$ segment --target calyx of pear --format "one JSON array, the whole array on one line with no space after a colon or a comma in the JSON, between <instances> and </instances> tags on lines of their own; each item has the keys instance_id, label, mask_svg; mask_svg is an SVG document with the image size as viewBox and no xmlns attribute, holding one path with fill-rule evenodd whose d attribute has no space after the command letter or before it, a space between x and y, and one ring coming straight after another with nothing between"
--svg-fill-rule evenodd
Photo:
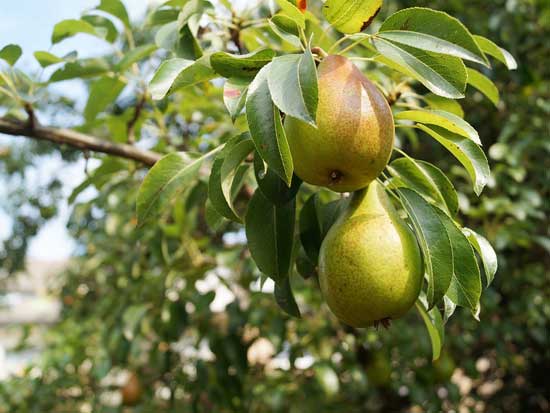
<instances>
[{"instance_id":1,"label":"calyx of pear","mask_svg":"<svg viewBox=\"0 0 550 413\"><path fill-rule=\"evenodd\" d=\"M400 318L413 306L420 292L423 276L421 254L414 234L394 208L384 188L377 181L373 181L368 187L353 194L346 208L329 231L321 246L319 258L319 279L322 292L331 311L344 323L354 327L366 327L380 323L387 327L392 319Z\"/></svg>"},{"instance_id":2,"label":"calyx of pear","mask_svg":"<svg viewBox=\"0 0 550 413\"><path fill-rule=\"evenodd\" d=\"M392 151L394 139L394 122L391 110L386 99L373 83L366 78L349 60L342 56L330 55L322 60L318 67L318 106L316 116L316 127L288 115L285 120L285 129L293 158L296 175L306 182L315 185L326 187L337 192L351 192L365 187L381 173L388 161Z\"/></svg>"}]
</instances>

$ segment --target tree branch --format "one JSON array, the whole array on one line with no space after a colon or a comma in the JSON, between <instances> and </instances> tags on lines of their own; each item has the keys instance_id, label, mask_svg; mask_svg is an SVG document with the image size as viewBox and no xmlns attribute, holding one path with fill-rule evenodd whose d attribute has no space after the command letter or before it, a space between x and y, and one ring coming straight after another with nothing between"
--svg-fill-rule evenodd
<instances>
[{"instance_id":1,"label":"tree branch","mask_svg":"<svg viewBox=\"0 0 550 413\"><path fill-rule=\"evenodd\" d=\"M87 150L104 153L140 162L148 166L152 166L161 158L161 154L154 152L140 149L128 144L118 144L103 140L99 138L81 133L68 129L64 129L39 126L35 123L22 122L13 120L9 120L0 117L0 133L16 136L23 136L35 139L49 141L58 144L64 144L82 150Z\"/></svg>"}]
</instances>

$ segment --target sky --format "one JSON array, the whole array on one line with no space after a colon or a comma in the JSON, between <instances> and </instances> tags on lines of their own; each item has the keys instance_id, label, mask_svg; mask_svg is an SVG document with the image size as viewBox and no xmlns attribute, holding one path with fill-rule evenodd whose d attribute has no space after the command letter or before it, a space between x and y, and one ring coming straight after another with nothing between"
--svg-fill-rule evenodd
<instances>
[{"instance_id":1,"label":"sky","mask_svg":"<svg viewBox=\"0 0 550 413\"><path fill-rule=\"evenodd\" d=\"M33 52L39 50L49 50L51 45L50 40L53 27L59 21L70 18L79 18L82 12L99 4L99 0L20 0L7 4L9 0L0 0L0 49L6 44L13 43L20 45L23 49L23 55L17 66L25 70L39 67L33 56ZM31 259L62 260L70 257L75 243L69 236L65 227L69 212L66 202L62 202L60 216L44 226L32 242L28 254ZM84 178L84 165L82 161L60 169L61 163L56 155L46 159L38 170L33 172L38 185L40 176L49 176L56 173L65 184L65 193L69 194ZM78 48L80 56L99 54L107 45L102 41L86 35L78 35L54 46L50 51L55 54L63 54ZM149 3L156 4L160 1L138 0L123 0L133 21L143 17ZM55 86L62 93L75 97L83 96L84 91L81 86L72 82L62 82ZM9 218L0 211L0 240L9 234ZM14 138L0 135L0 146ZM4 196L0 190L0 196Z\"/></svg>"}]
</instances>

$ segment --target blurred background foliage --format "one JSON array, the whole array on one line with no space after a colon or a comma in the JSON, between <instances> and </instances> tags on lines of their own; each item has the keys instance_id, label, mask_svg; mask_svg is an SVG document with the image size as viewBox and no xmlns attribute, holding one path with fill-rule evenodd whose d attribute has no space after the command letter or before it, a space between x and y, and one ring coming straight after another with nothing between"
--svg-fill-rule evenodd
<instances>
[{"instance_id":1,"label":"blurred background foliage","mask_svg":"<svg viewBox=\"0 0 550 413\"><path fill-rule=\"evenodd\" d=\"M386 0L385 16L402 7L424 6L447 12L463 21L473 33L486 36L510 51L520 64L514 73L496 64L493 72L485 72L498 86L502 99L497 108L475 91L461 101L468 121L479 131L494 177L480 198L475 197L462 170L442 148L421 136L401 138L412 156L432 162L451 175L459 192L463 223L486 236L498 251L499 269L494 282L483 296L480 323L461 309L447 324L444 356L433 365L430 360L430 345L421 320L414 313L397 322L387 331L349 329L339 324L323 305L315 278L292 277L293 287L304 316L291 320L278 309L271 295L261 291L260 275L248 256L241 227L222 220L206 205L207 171L157 224L135 228L135 194L145 172L133 163L100 156L101 162L69 200L74 206L68 227L78 246L68 269L57 278L52 293L63 302L60 322L47 331L43 357L21 375L0 383L0 412L314 412L332 410L350 412L550 412L549 382L550 360L550 239L548 222L550 191L550 5L546 0L444 1ZM25 170L55 152L65 162L75 162L77 152L25 140L0 152L0 173L7 195L1 204L14 220L13 231L0 250L0 265L9 274L23 268L27 243L66 200L55 177L41 187L30 189L25 186ZM156 151L204 151L242 128L243 124L232 125L223 105L221 89L213 84L193 88L159 104L148 103L146 114L136 125L136 135ZM97 121L81 123L80 130L116 140L124 139L140 90L139 79L134 79L136 95L121 98ZM72 101L54 94L41 97L40 115L57 125L79 116ZM151 21L135 31L137 45L153 41ZM95 195L82 201L77 194L88 186L96 187ZM235 207L242 208L250 194L239 193ZM243 32L243 43L255 38ZM156 67L154 59L143 64Z\"/></svg>"}]
</instances>

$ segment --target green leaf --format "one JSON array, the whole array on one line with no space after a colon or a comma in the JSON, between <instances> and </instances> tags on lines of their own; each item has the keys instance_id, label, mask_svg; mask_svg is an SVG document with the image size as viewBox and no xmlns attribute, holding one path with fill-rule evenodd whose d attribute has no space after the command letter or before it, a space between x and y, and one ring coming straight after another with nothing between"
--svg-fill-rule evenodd
<instances>
[{"instance_id":1,"label":"green leaf","mask_svg":"<svg viewBox=\"0 0 550 413\"><path fill-rule=\"evenodd\" d=\"M22 50L21 47L15 44L9 44L0 49L0 58L7 62L12 67L18 60L22 54Z\"/></svg>"},{"instance_id":2,"label":"green leaf","mask_svg":"<svg viewBox=\"0 0 550 413\"><path fill-rule=\"evenodd\" d=\"M199 44L188 25L181 27L178 22L172 22L161 27L155 36L155 43L160 48L174 52L177 57L184 58L190 60L195 60L203 56L202 50Z\"/></svg>"},{"instance_id":3,"label":"green leaf","mask_svg":"<svg viewBox=\"0 0 550 413\"><path fill-rule=\"evenodd\" d=\"M437 308L433 308L429 311L427 311L426 305L422 303L420 299L418 299L415 305L425 324L430 338L432 349L432 360L435 361L439 359L444 340L444 327L442 317Z\"/></svg>"},{"instance_id":4,"label":"green leaf","mask_svg":"<svg viewBox=\"0 0 550 413\"><path fill-rule=\"evenodd\" d=\"M472 246L473 246L480 256L483 266L487 284L488 287L492 282L496 273L498 266L496 253L487 239L469 228L463 228L463 232Z\"/></svg>"},{"instance_id":5,"label":"green leaf","mask_svg":"<svg viewBox=\"0 0 550 413\"><path fill-rule=\"evenodd\" d=\"M85 15L80 18L84 21L99 29L105 33L105 40L112 43L117 39L119 33L116 27L111 20L105 17L97 15Z\"/></svg>"},{"instance_id":6,"label":"green leaf","mask_svg":"<svg viewBox=\"0 0 550 413\"><path fill-rule=\"evenodd\" d=\"M485 53L495 58L501 62L506 65L509 70L513 70L517 69L517 63L513 56L509 52L504 49L500 47L490 40L484 37L477 35L473 35L476 42L483 51Z\"/></svg>"},{"instance_id":7,"label":"green leaf","mask_svg":"<svg viewBox=\"0 0 550 413\"><path fill-rule=\"evenodd\" d=\"M276 206L264 197L261 191L257 190L249 203L245 221L245 228L250 252L259 269L265 274L273 279L276 283L281 281L288 276L290 270L294 236L295 214L295 201L290 202L282 206Z\"/></svg>"},{"instance_id":8,"label":"green leaf","mask_svg":"<svg viewBox=\"0 0 550 413\"><path fill-rule=\"evenodd\" d=\"M124 312L122 317L123 329L123 333L125 338L130 341L134 338L137 330L142 320L149 309L150 305L148 304L139 304L137 305L133 305L127 308Z\"/></svg>"},{"instance_id":9,"label":"green leaf","mask_svg":"<svg viewBox=\"0 0 550 413\"><path fill-rule=\"evenodd\" d=\"M389 41L379 38L373 38L372 40L375 47L382 56L375 59L392 68L412 77L418 80L432 92L440 96L456 99L463 98L467 80L467 75L466 68L461 59L456 57L437 54L432 52L424 51L408 46L395 44Z\"/></svg>"},{"instance_id":10,"label":"green leaf","mask_svg":"<svg viewBox=\"0 0 550 413\"><path fill-rule=\"evenodd\" d=\"M272 30L280 37L295 47L300 49L301 42L299 36L299 28L297 23L292 19L282 14L277 14L269 20L269 24Z\"/></svg>"},{"instance_id":11,"label":"green leaf","mask_svg":"<svg viewBox=\"0 0 550 413\"><path fill-rule=\"evenodd\" d=\"M236 78L227 79L224 85L223 96L224 103L230 115L233 123L236 119L240 115L245 105L248 88L250 82L246 79Z\"/></svg>"},{"instance_id":12,"label":"green leaf","mask_svg":"<svg viewBox=\"0 0 550 413\"><path fill-rule=\"evenodd\" d=\"M171 59L164 61L154 75L150 83L150 91L153 99L157 100L161 99L179 89L186 87L215 78L216 74L211 67L209 56L205 56L196 61L189 60L178 58Z\"/></svg>"},{"instance_id":13,"label":"green leaf","mask_svg":"<svg viewBox=\"0 0 550 413\"><path fill-rule=\"evenodd\" d=\"M208 195L212 205L218 213L228 219L241 223L242 221L233 207L233 199L231 191L233 181L238 167L242 162L254 148L253 142L250 138L248 132L230 139L216 158L212 166L209 182Z\"/></svg>"},{"instance_id":14,"label":"green leaf","mask_svg":"<svg viewBox=\"0 0 550 413\"><path fill-rule=\"evenodd\" d=\"M468 67L468 84L469 84L478 90L483 94L496 106L498 105L500 98L498 89L492 81L484 75L476 70Z\"/></svg>"},{"instance_id":15,"label":"green leaf","mask_svg":"<svg viewBox=\"0 0 550 413\"><path fill-rule=\"evenodd\" d=\"M87 122L91 121L101 112L107 108L107 106L113 103L122 91L126 85L126 83L118 78L106 77L102 77L91 84L87 103L84 112L84 116Z\"/></svg>"},{"instance_id":16,"label":"green leaf","mask_svg":"<svg viewBox=\"0 0 550 413\"><path fill-rule=\"evenodd\" d=\"M188 0L183 6L180 13L178 17L178 23L181 27L187 24L191 18L191 17L196 16L198 20L207 9L213 9L212 5L209 1L203 0Z\"/></svg>"},{"instance_id":17,"label":"green leaf","mask_svg":"<svg viewBox=\"0 0 550 413\"><path fill-rule=\"evenodd\" d=\"M406 211L410 218L414 228L423 254L425 269L428 278L427 293L428 308L432 307L443 298L450 284L453 272L453 258L451 244L444 225L432 206L419 195L410 189L403 188L397 190L399 196Z\"/></svg>"},{"instance_id":18,"label":"green leaf","mask_svg":"<svg viewBox=\"0 0 550 413\"><path fill-rule=\"evenodd\" d=\"M295 54L291 54L275 58L271 64L267 77L270 92L274 103L280 110L289 116L302 120L307 123L314 125L317 111L318 95L317 74L314 59L309 49L303 54L299 55Z\"/></svg>"},{"instance_id":19,"label":"green leaf","mask_svg":"<svg viewBox=\"0 0 550 413\"><path fill-rule=\"evenodd\" d=\"M446 323L454 313L457 307L455 303L446 295L444 297L444 307L443 322Z\"/></svg>"},{"instance_id":20,"label":"green leaf","mask_svg":"<svg viewBox=\"0 0 550 413\"><path fill-rule=\"evenodd\" d=\"M461 105L457 101L439 96L432 93L427 93L429 94L424 95L424 99L430 108L431 107L433 109L444 110L444 111L452 113L461 118L464 118L465 115Z\"/></svg>"},{"instance_id":21,"label":"green leaf","mask_svg":"<svg viewBox=\"0 0 550 413\"><path fill-rule=\"evenodd\" d=\"M107 31L103 28L96 28L91 24L83 20L70 19L64 20L56 24L54 27L51 39L52 44L56 44L65 39L73 36L80 33L88 34L104 39L107 35Z\"/></svg>"},{"instance_id":22,"label":"green leaf","mask_svg":"<svg viewBox=\"0 0 550 413\"><path fill-rule=\"evenodd\" d=\"M54 64L59 63L64 61L63 59L57 56L56 56L49 52L45 51L36 51L33 55L39 63L42 68L47 67Z\"/></svg>"},{"instance_id":23,"label":"green leaf","mask_svg":"<svg viewBox=\"0 0 550 413\"><path fill-rule=\"evenodd\" d=\"M480 147L470 140L459 135L450 132L437 126L426 126L420 123L417 127L426 132L452 153L465 168L472 180L475 193L479 196L489 179L490 175L490 171L487 159Z\"/></svg>"},{"instance_id":24,"label":"green leaf","mask_svg":"<svg viewBox=\"0 0 550 413\"><path fill-rule=\"evenodd\" d=\"M463 136L470 139L480 146L481 144L478 132L467 122L461 118L451 113L440 110L408 110L396 114L394 119L403 119L425 124L438 126L456 134Z\"/></svg>"},{"instance_id":25,"label":"green leaf","mask_svg":"<svg viewBox=\"0 0 550 413\"><path fill-rule=\"evenodd\" d=\"M414 38L410 35L401 35L400 41L411 46L440 53L452 54L458 57L470 60L489 66L487 58L476 42L473 36L459 20L443 12L426 8L414 7L399 11L387 18L380 28L380 33L388 31L398 31L413 32L418 35ZM439 39L438 45L434 43Z\"/></svg>"},{"instance_id":26,"label":"green leaf","mask_svg":"<svg viewBox=\"0 0 550 413\"><path fill-rule=\"evenodd\" d=\"M68 205L73 204L79 194L83 192L88 187L93 184L98 190L115 174L128 169L127 163L117 158L112 157L108 157L103 160L101 165L92 172L89 177L85 180L72 191L67 201Z\"/></svg>"},{"instance_id":27,"label":"green leaf","mask_svg":"<svg viewBox=\"0 0 550 413\"><path fill-rule=\"evenodd\" d=\"M479 268L472 248L467 238L449 217L439 210L435 209L439 216L445 227L451 243L453 255L453 272L452 279L446 294L453 302L459 306L469 308L476 315L479 310L479 302L481 294L481 281Z\"/></svg>"},{"instance_id":28,"label":"green leaf","mask_svg":"<svg viewBox=\"0 0 550 413\"><path fill-rule=\"evenodd\" d=\"M151 168L140 187L138 192L137 201L137 218L140 225L144 223L147 219L159 213L172 199L178 195L185 189L187 184L196 176L202 163L211 156L221 150L224 146L220 146L204 155L195 159L191 159L186 153L171 153L165 156L161 159Z\"/></svg>"},{"instance_id":29,"label":"green leaf","mask_svg":"<svg viewBox=\"0 0 550 413\"><path fill-rule=\"evenodd\" d=\"M393 177L397 178L407 187L417 192L425 198L439 207L449 212L450 216L455 216L458 211L458 197L455 189L451 182L443 172L433 165L427 162L407 157L397 159L387 166L388 170Z\"/></svg>"},{"instance_id":30,"label":"green leaf","mask_svg":"<svg viewBox=\"0 0 550 413\"><path fill-rule=\"evenodd\" d=\"M54 82L78 78L84 78L93 77L104 74L110 70L108 63L104 59L96 58L89 59L84 59L73 62L68 62L61 68L55 71L51 76L49 80L50 82Z\"/></svg>"},{"instance_id":31,"label":"green leaf","mask_svg":"<svg viewBox=\"0 0 550 413\"><path fill-rule=\"evenodd\" d=\"M264 160L283 180L290 188L293 174L293 164L290 150L282 123L279 111L273 104L268 85L267 77L270 65L266 65L259 72L249 87L246 103L246 109L247 119L251 135L258 152Z\"/></svg>"},{"instance_id":32,"label":"green leaf","mask_svg":"<svg viewBox=\"0 0 550 413\"><path fill-rule=\"evenodd\" d=\"M97 9L105 12L117 18L122 21L126 28L131 29L131 25L129 19L127 11L122 1L118 0L101 0L100 4Z\"/></svg>"},{"instance_id":33,"label":"green leaf","mask_svg":"<svg viewBox=\"0 0 550 413\"><path fill-rule=\"evenodd\" d=\"M156 50L157 50L157 46L152 44L144 44L146 45L139 46L131 50L127 53L124 56L116 65L115 68L116 71L123 71L128 68L135 63L149 56Z\"/></svg>"},{"instance_id":34,"label":"green leaf","mask_svg":"<svg viewBox=\"0 0 550 413\"><path fill-rule=\"evenodd\" d=\"M275 55L274 51L269 49L265 49L242 55L234 55L223 52L218 52L211 55L210 60L213 69L220 75L226 78L231 78L235 77L240 78L248 78L253 77L257 74L259 70L271 61Z\"/></svg>"},{"instance_id":35,"label":"green leaf","mask_svg":"<svg viewBox=\"0 0 550 413\"><path fill-rule=\"evenodd\" d=\"M292 290L289 276L286 276L281 280L275 283L274 294L277 303L281 309L291 316L298 318L301 316L299 308L295 300Z\"/></svg>"},{"instance_id":36,"label":"green leaf","mask_svg":"<svg viewBox=\"0 0 550 413\"><path fill-rule=\"evenodd\" d=\"M303 13L293 4L286 0L276 0L276 4L277 3L281 9L283 14L287 15L290 18L295 21L298 26L302 29L305 29L305 17Z\"/></svg>"},{"instance_id":37,"label":"green leaf","mask_svg":"<svg viewBox=\"0 0 550 413\"><path fill-rule=\"evenodd\" d=\"M327 0L323 6L323 14L332 27L341 32L347 34L351 34L360 32L367 28L380 10L383 2L382 0Z\"/></svg>"},{"instance_id":38,"label":"green leaf","mask_svg":"<svg viewBox=\"0 0 550 413\"><path fill-rule=\"evenodd\" d=\"M295 197L302 183L301 179L294 175L292 178L292 183L290 189L283 180L265 164L257 152L254 157L254 165L255 177L259 188L267 199L271 202L277 205L282 205L287 203Z\"/></svg>"}]
</instances>

